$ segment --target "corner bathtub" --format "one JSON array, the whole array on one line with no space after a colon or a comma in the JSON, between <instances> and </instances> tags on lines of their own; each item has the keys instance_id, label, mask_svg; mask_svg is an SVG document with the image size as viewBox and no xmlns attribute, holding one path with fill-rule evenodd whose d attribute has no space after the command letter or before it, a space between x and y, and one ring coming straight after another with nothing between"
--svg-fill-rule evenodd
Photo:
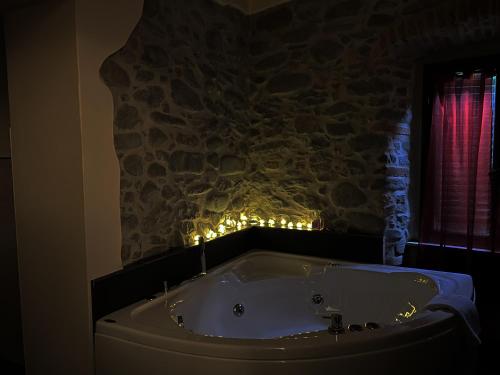
<instances>
[{"instance_id":1,"label":"corner bathtub","mask_svg":"<svg viewBox=\"0 0 500 375\"><path fill-rule=\"evenodd\" d=\"M274 374L336 374L436 374L456 373L463 366L456 358L468 358L461 321L451 312L426 310L425 306L436 296L459 295L472 298L474 292L471 278L466 275L378 265L355 264L341 261L261 251L255 251L237 258L210 271L206 276L187 282L168 292L167 299L161 293L150 301L142 301L108 315L97 322L95 335L96 371L97 375L118 374ZM336 334L328 331L331 313L341 314L345 332Z\"/></svg>"}]
</instances>

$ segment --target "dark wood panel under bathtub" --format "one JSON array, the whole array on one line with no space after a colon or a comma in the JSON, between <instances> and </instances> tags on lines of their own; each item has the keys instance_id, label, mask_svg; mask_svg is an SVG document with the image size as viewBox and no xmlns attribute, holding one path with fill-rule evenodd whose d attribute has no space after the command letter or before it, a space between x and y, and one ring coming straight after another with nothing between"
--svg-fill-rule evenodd
<instances>
[{"instance_id":1,"label":"dark wood panel under bathtub","mask_svg":"<svg viewBox=\"0 0 500 375\"><path fill-rule=\"evenodd\" d=\"M327 231L311 231L253 227L246 230L240 231L206 242L205 249L207 268L209 269L254 249L266 250L368 263L382 263L382 237L352 234L340 234ZM110 313L145 298L162 290L164 281L168 282L169 287L173 286L196 275L201 272L200 248L196 246L191 248L170 250L165 255L158 255L142 260L114 273L97 279L92 282L92 308L94 325L97 320Z\"/></svg>"}]
</instances>

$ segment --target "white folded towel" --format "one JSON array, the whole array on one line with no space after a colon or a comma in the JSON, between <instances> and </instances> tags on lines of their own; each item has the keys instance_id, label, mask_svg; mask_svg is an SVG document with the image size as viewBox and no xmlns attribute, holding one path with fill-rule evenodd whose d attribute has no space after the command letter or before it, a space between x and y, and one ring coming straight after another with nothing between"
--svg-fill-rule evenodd
<instances>
[{"instance_id":1,"label":"white folded towel","mask_svg":"<svg viewBox=\"0 0 500 375\"><path fill-rule=\"evenodd\" d=\"M465 331L468 337L468 343L472 346L478 346L481 342L479 337L480 327L479 314L473 301L466 297L461 295L436 295L425 307L425 309L433 311L442 310L456 314L464 324Z\"/></svg>"}]
</instances>

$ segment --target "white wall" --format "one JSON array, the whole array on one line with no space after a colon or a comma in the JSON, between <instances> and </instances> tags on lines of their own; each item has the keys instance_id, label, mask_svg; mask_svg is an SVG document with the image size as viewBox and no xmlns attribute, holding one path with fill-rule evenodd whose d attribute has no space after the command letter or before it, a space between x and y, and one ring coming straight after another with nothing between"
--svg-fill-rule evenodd
<instances>
[{"instance_id":1,"label":"white wall","mask_svg":"<svg viewBox=\"0 0 500 375\"><path fill-rule=\"evenodd\" d=\"M6 17L7 54L12 138L12 151L21 299L25 356L27 374L87 374L91 372L92 347L89 338L91 332L85 250L82 153L80 130L76 52L74 34L74 5L70 2L58 2L23 10Z\"/></svg>"},{"instance_id":2,"label":"white wall","mask_svg":"<svg viewBox=\"0 0 500 375\"><path fill-rule=\"evenodd\" d=\"M112 97L109 89L100 78L99 69L105 59L114 52L123 47L142 14L143 0L130 0L126 1L114 0L101 1L97 0L76 0L76 29L77 41L80 106L80 112L82 128L82 136L84 181L86 244L89 280L102 276L121 268L121 252L120 193L120 172L113 141L113 122L114 114Z\"/></svg>"},{"instance_id":3,"label":"white wall","mask_svg":"<svg viewBox=\"0 0 500 375\"><path fill-rule=\"evenodd\" d=\"M142 13L142 0L56 0L6 14L7 57L12 135L13 169L24 345L27 374L93 374L93 343L90 298L90 280L120 268L119 171L112 140L113 108L110 92L99 80L99 66L106 57L122 46Z\"/></svg>"}]
</instances>

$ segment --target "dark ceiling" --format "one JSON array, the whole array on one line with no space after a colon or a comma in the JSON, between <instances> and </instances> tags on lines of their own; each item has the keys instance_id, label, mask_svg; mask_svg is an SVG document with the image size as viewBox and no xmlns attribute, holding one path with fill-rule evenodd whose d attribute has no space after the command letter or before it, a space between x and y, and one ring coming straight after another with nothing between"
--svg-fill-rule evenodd
<instances>
[{"instance_id":1,"label":"dark ceiling","mask_svg":"<svg viewBox=\"0 0 500 375\"><path fill-rule=\"evenodd\" d=\"M32 4L39 3L45 1L49 1L47 0L0 0L0 13L2 14L7 11Z\"/></svg>"}]
</instances>

